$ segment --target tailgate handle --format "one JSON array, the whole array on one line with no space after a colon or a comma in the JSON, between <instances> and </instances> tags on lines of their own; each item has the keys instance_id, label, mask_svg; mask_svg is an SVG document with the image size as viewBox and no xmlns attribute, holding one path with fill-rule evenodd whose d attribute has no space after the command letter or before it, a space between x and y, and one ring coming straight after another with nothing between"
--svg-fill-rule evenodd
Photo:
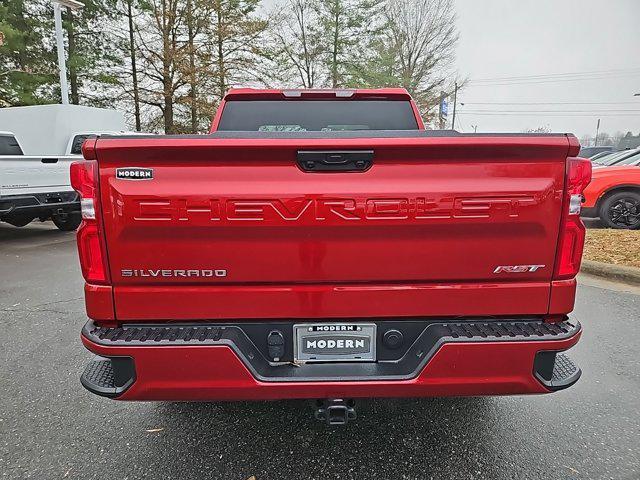
<instances>
[{"instance_id":1,"label":"tailgate handle","mask_svg":"<svg viewBox=\"0 0 640 480\"><path fill-rule=\"evenodd\" d=\"M41 161L41 163L49 164L53 164L58 162L58 158L42 158Z\"/></svg>"},{"instance_id":2,"label":"tailgate handle","mask_svg":"<svg viewBox=\"0 0 640 480\"><path fill-rule=\"evenodd\" d=\"M297 164L304 172L362 172L367 170L372 166L374 153L372 150L354 150L350 151L297 151Z\"/></svg>"}]
</instances>

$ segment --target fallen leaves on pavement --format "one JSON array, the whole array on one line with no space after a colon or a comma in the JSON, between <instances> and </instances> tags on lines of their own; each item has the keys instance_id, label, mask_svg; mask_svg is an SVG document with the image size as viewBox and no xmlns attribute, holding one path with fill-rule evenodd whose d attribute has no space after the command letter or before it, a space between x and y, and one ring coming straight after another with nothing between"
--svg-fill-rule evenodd
<instances>
[{"instance_id":1,"label":"fallen leaves on pavement","mask_svg":"<svg viewBox=\"0 0 640 480\"><path fill-rule=\"evenodd\" d=\"M589 260L619 265L640 267L640 230L591 229L587 230L584 254L584 258Z\"/></svg>"}]
</instances>

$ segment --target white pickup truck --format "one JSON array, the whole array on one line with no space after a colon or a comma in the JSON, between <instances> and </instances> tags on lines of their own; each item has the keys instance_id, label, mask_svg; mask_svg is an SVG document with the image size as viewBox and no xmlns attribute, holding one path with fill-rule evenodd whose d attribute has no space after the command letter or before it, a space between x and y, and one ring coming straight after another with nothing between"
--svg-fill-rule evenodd
<instances>
[{"instance_id":1,"label":"white pickup truck","mask_svg":"<svg viewBox=\"0 0 640 480\"><path fill-rule=\"evenodd\" d=\"M70 185L70 163L82 158L81 147L85 139L93 135L116 134L124 130L124 119L120 113L112 110L63 105L30 106L0 109L0 128L12 131L0 131L0 220L18 227L24 226L36 219L43 221L51 219L60 230L66 231L75 230L81 221L79 198Z\"/></svg>"},{"instance_id":2,"label":"white pickup truck","mask_svg":"<svg viewBox=\"0 0 640 480\"><path fill-rule=\"evenodd\" d=\"M70 163L83 157L80 150L83 141L91 135L83 132L75 135L70 139L67 152L60 156L38 156L24 155L20 144L12 132L0 132L0 220L18 227L24 226L36 219L43 221L50 219L61 231L75 230L81 221L79 200L76 193L71 188L69 175Z\"/></svg>"}]
</instances>

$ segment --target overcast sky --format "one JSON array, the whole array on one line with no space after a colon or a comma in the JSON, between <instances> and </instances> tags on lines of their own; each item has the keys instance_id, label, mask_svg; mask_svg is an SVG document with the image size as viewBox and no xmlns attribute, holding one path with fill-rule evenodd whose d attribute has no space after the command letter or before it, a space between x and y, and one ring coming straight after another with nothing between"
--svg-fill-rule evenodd
<instances>
[{"instance_id":1,"label":"overcast sky","mask_svg":"<svg viewBox=\"0 0 640 480\"><path fill-rule=\"evenodd\" d=\"M640 133L640 97L632 96L640 91L640 0L456 0L460 38L457 56L458 75L471 81L458 97L457 129L472 131L472 125L478 125L478 131L516 131L543 126L555 131L572 132L579 136L588 133L595 134L597 119L601 117L601 130L613 134L617 131ZM543 76L524 81L520 79L510 80L480 81L488 78ZM522 111L552 110L557 113L518 114ZM549 77L563 73L580 74ZM468 113L481 111L488 111L481 115Z\"/></svg>"}]
</instances>

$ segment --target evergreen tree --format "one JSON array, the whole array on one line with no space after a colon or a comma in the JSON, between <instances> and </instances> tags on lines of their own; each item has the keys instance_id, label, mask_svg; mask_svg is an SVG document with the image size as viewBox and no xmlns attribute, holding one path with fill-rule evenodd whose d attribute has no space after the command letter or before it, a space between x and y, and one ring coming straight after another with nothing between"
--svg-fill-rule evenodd
<instances>
[{"instance_id":1,"label":"evergreen tree","mask_svg":"<svg viewBox=\"0 0 640 480\"><path fill-rule=\"evenodd\" d=\"M257 57L261 52L261 40L269 24L255 13L261 0L213 0L211 6L212 10L208 42L211 61L211 65L204 65L205 68L211 67L211 75L209 80L219 101L230 87L239 84L255 79L255 68Z\"/></svg>"},{"instance_id":2,"label":"evergreen tree","mask_svg":"<svg viewBox=\"0 0 640 480\"><path fill-rule=\"evenodd\" d=\"M73 11L66 9L63 19L63 27L66 33L67 47L67 64L70 94L70 102L74 104L84 104L100 106L106 106L110 104L112 99L112 89L117 83L117 78L114 73L122 63L122 57L118 48L117 39L111 27L116 20L117 10L116 0L82 0L85 6L79 10Z\"/></svg>"},{"instance_id":3,"label":"evergreen tree","mask_svg":"<svg viewBox=\"0 0 640 480\"><path fill-rule=\"evenodd\" d=\"M326 86L333 88L343 87L352 84L352 78L357 77L357 72L370 65L366 65L364 53L369 43L381 32L379 23L381 0L315 0L312 5L316 11L322 48L324 69L326 77L325 82Z\"/></svg>"},{"instance_id":4,"label":"evergreen tree","mask_svg":"<svg viewBox=\"0 0 640 480\"><path fill-rule=\"evenodd\" d=\"M0 30L4 35L4 43L0 48L0 106L29 105L59 101L58 77L56 67L56 53L54 49L55 43L51 41L46 41L46 37L53 35L53 25L52 8L40 0L4 0L0 6Z\"/></svg>"}]
</instances>

